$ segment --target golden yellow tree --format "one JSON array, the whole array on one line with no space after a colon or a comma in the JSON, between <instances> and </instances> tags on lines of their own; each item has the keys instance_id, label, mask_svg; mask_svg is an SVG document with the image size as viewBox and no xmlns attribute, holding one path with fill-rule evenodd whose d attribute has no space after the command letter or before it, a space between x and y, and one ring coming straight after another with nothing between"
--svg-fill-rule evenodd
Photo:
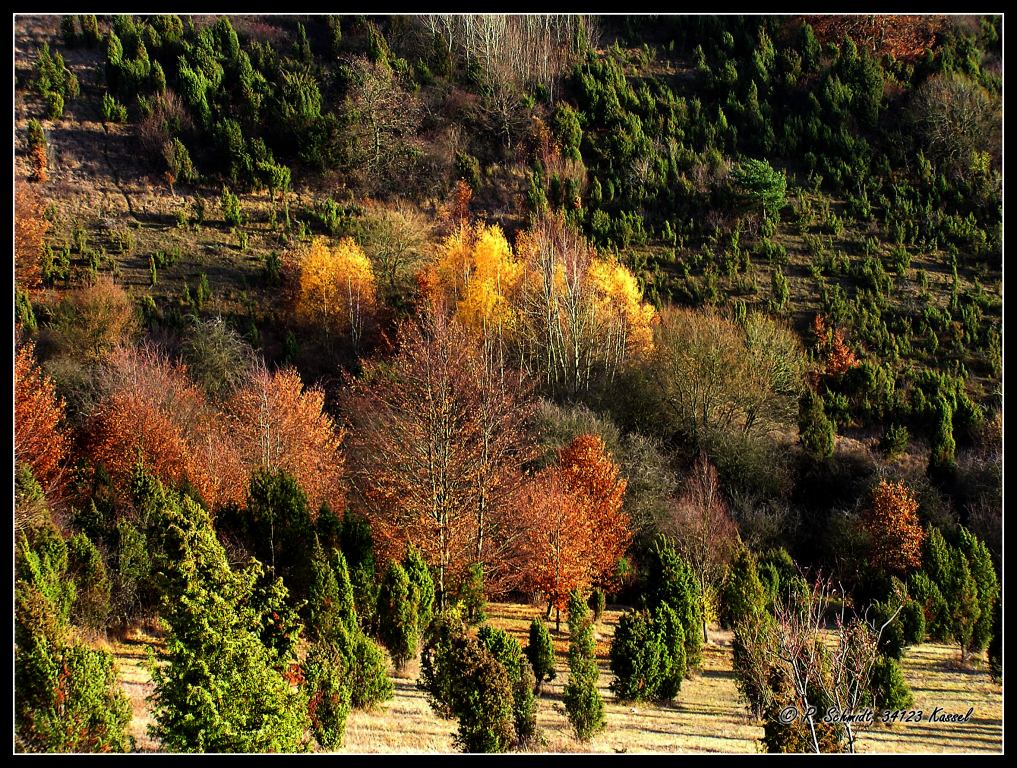
<instances>
[{"instance_id":1,"label":"golden yellow tree","mask_svg":"<svg viewBox=\"0 0 1017 768\"><path fill-rule=\"evenodd\" d=\"M376 304L376 292L375 279L371 264L361 248L350 238L344 238L332 248L324 237L316 237L299 259L299 271L297 305L298 315L307 321L320 324L328 335L335 333L348 333L354 345L358 346L363 336L366 319L373 314Z\"/></svg>"}]
</instances>

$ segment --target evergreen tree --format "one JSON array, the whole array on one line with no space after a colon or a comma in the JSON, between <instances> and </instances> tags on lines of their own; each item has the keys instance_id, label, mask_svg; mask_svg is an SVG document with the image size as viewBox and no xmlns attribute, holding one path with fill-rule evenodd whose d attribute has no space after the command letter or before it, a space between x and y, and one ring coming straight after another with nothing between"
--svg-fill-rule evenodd
<instances>
[{"instance_id":1,"label":"evergreen tree","mask_svg":"<svg viewBox=\"0 0 1017 768\"><path fill-rule=\"evenodd\" d=\"M563 692L563 697L567 715L578 739L588 741L598 732L604 728L605 722L603 701L597 688L599 670L596 660L592 621L586 603L574 590L570 597L568 608L568 622L570 637L568 660L570 675Z\"/></svg>"},{"instance_id":2,"label":"evergreen tree","mask_svg":"<svg viewBox=\"0 0 1017 768\"><path fill-rule=\"evenodd\" d=\"M379 637L388 649L397 668L401 668L416 655L419 637L418 607L411 592L409 578L400 563L393 562L389 566L379 592L378 605Z\"/></svg>"},{"instance_id":3,"label":"evergreen tree","mask_svg":"<svg viewBox=\"0 0 1017 768\"><path fill-rule=\"evenodd\" d=\"M799 424L799 435L802 446L807 455L817 462L823 462L833 456L835 444L835 429L831 420L827 417L822 400L811 387L807 387L800 401Z\"/></svg>"},{"instance_id":4,"label":"evergreen tree","mask_svg":"<svg viewBox=\"0 0 1017 768\"><path fill-rule=\"evenodd\" d=\"M665 537L659 537L651 550L648 567L646 593L647 607L653 610L662 603L666 603L677 615L684 631L686 663L689 669L696 669L701 664L703 637L702 602L699 592L698 582L689 565L677 552L673 544Z\"/></svg>"},{"instance_id":5,"label":"evergreen tree","mask_svg":"<svg viewBox=\"0 0 1017 768\"><path fill-rule=\"evenodd\" d=\"M999 597L999 584L991 554L984 542L962 527L959 533L959 549L965 556L968 561L972 576L976 585L978 596L979 616L973 627L970 651L979 653L986 649L992 636L992 625L995 605Z\"/></svg>"},{"instance_id":6,"label":"evergreen tree","mask_svg":"<svg viewBox=\"0 0 1017 768\"><path fill-rule=\"evenodd\" d=\"M749 621L766 610L766 592L759 578L755 555L746 547L742 546L735 554L725 578L721 592L721 624L728 628L733 628L742 621Z\"/></svg>"},{"instance_id":7,"label":"evergreen tree","mask_svg":"<svg viewBox=\"0 0 1017 768\"><path fill-rule=\"evenodd\" d=\"M308 699L308 714L312 733L320 745L328 751L342 746L347 720L351 706L352 690L352 678L347 671L347 661L336 646L328 643L316 643L310 649L301 667L303 678L302 686Z\"/></svg>"},{"instance_id":8,"label":"evergreen tree","mask_svg":"<svg viewBox=\"0 0 1017 768\"><path fill-rule=\"evenodd\" d=\"M540 617L535 617L531 622L529 630L529 643L525 650L534 672L536 692L539 692L544 681L554 680L556 676L554 647L547 626Z\"/></svg>"},{"instance_id":9,"label":"evergreen tree","mask_svg":"<svg viewBox=\"0 0 1017 768\"><path fill-rule=\"evenodd\" d=\"M154 496L158 509L155 523L160 542L159 570L163 597L161 614L169 629L162 664L153 666L153 735L170 751L229 752L295 751L305 748L304 733L308 725L306 694L290 685L283 673L295 659L279 657L262 642L263 619L254 596L262 568L256 562L245 570L233 572L211 526L209 514L188 497L177 498L157 485Z\"/></svg>"},{"instance_id":10,"label":"evergreen tree","mask_svg":"<svg viewBox=\"0 0 1017 768\"><path fill-rule=\"evenodd\" d=\"M929 476L935 479L945 480L953 476L956 470L955 455L956 446L953 434L952 415L952 410L946 398L941 395L937 402L938 417L936 429L933 438L928 467Z\"/></svg>"},{"instance_id":11,"label":"evergreen tree","mask_svg":"<svg viewBox=\"0 0 1017 768\"><path fill-rule=\"evenodd\" d=\"M435 596L435 586L429 568L420 550L412 545L408 546L403 565L410 582L411 596L418 606L418 617L420 633L424 632L429 624L433 615Z\"/></svg>"}]
</instances>

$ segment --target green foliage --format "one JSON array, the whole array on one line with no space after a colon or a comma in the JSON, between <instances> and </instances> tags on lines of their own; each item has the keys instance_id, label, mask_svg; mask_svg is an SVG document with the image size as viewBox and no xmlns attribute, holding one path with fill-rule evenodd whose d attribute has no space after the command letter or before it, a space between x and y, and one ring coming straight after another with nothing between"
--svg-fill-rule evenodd
<instances>
[{"instance_id":1,"label":"green foliage","mask_svg":"<svg viewBox=\"0 0 1017 768\"><path fill-rule=\"evenodd\" d=\"M604 704L597 687L599 672L596 660L592 621L585 601L574 591L570 597L568 608L568 622L570 637L568 657L569 677L563 691L563 699L568 719L579 741L588 741L605 726Z\"/></svg>"},{"instance_id":2,"label":"green foliage","mask_svg":"<svg viewBox=\"0 0 1017 768\"><path fill-rule=\"evenodd\" d=\"M19 325L26 331L33 334L38 330L37 322L29 295L27 291L22 290L19 286L15 286L15 322Z\"/></svg>"},{"instance_id":3,"label":"green foliage","mask_svg":"<svg viewBox=\"0 0 1017 768\"><path fill-rule=\"evenodd\" d=\"M325 750L333 750L342 746L347 719L351 708L351 677L347 672L347 661L337 647L329 644L314 644L301 667L303 678L302 686L308 701L308 713L312 735Z\"/></svg>"},{"instance_id":4,"label":"green foliage","mask_svg":"<svg viewBox=\"0 0 1017 768\"><path fill-rule=\"evenodd\" d=\"M767 594L760 580L755 556L747 547L741 546L733 557L722 586L720 596L720 618L722 625L728 628L736 628L740 623L756 620L767 608Z\"/></svg>"},{"instance_id":5,"label":"green foliage","mask_svg":"<svg viewBox=\"0 0 1017 768\"><path fill-rule=\"evenodd\" d=\"M992 636L992 627L995 604L999 600L1000 588L992 556L984 542L962 527L959 532L958 548L967 560L977 589L978 617L972 629L970 652L979 653L985 650Z\"/></svg>"},{"instance_id":6,"label":"green foliage","mask_svg":"<svg viewBox=\"0 0 1017 768\"><path fill-rule=\"evenodd\" d=\"M611 688L621 700L671 702L677 695L686 670L684 630L675 612L664 602L651 614L647 611L625 613L619 620L610 649L611 670L617 675L611 684Z\"/></svg>"},{"instance_id":7,"label":"green foliage","mask_svg":"<svg viewBox=\"0 0 1017 768\"><path fill-rule=\"evenodd\" d=\"M382 582L378 598L379 636L389 651L397 668L403 668L408 661L416 656L420 634L416 593L411 591L410 581L405 570L399 563L393 562L389 567Z\"/></svg>"},{"instance_id":8,"label":"green foliage","mask_svg":"<svg viewBox=\"0 0 1017 768\"><path fill-rule=\"evenodd\" d=\"M739 191L752 203L758 206L768 215L776 215L786 203L786 194L787 182L786 175L773 169L767 161L748 158L732 169L732 178Z\"/></svg>"},{"instance_id":9,"label":"green foliage","mask_svg":"<svg viewBox=\"0 0 1017 768\"><path fill-rule=\"evenodd\" d=\"M306 496L293 477L282 471L260 470L253 475L248 495L246 513L247 533L255 553L286 581L295 596L302 599L306 596L310 582L310 563L304 552L307 542L313 540L313 526Z\"/></svg>"},{"instance_id":10,"label":"green foliage","mask_svg":"<svg viewBox=\"0 0 1017 768\"><path fill-rule=\"evenodd\" d=\"M807 387L800 401L799 422L799 437L804 451L813 461L820 462L826 461L833 456L836 438L834 423L827 417L822 400L811 387Z\"/></svg>"},{"instance_id":11,"label":"green foliage","mask_svg":"<svg viewBox=\"0 0 1017 768\"><path fill-rule=\"evenodd\" d=\"M525 650L532 667L535 678L535 684L538 692L544 681L553 681L556 677L555 662L555 655L553 645L548 628L540 617L535 617L531 622L529 630L529 642Z\"/></svg>"},{"instance_id":12,"label":"green foliage","mask_svg":"<svg viewBox=\"0 0 1017 768\"><path fill-rule=\"evenodd\" d=\"M121 123L126 122L127 118L127 109L125 105L118 103L114 97L106 92L103 97L102 107L104 119L108 122Z\"/></svg>"},{"instance_id":13,"label":"green foliage","mask_svg":"<svg viewBox=\"0 0 1017 768\"><path fill-rule=\"evenodd\" d=\"M535 695L536 679L531 664L523 652L518 642L503 630L485 624L479 629L477 638L494 656L508 674L512 688L514 724L517 746L529 745L536 739L537 733L536 715L537 701Z\"/></svg>"},{"instance_id":14,"label":"green foliage","mask_svg":"<svg viewBox=\"0 0 1017 768\"><path fill-rule=\"evenodd\" d=\"M402 564L409 579L411 595L411 600L417 604L419 629L420 633L424 634L433 616L435 599L435 585L428 566L420 550L409 544Z\"/></svg>"},{"instance_id":15,"label":"green foliage","mask_svg":"<svg viewBox=\"0 0 1017 768\"><path fill-rule=\"evenodd\" d=\"M468 752L504 752L511 746L515 738L516 713L514 692L510 674L483 642L469 634L458 609L447 609L436 617L423 652L419 686L426 691L432 707L439 716L458 719L457 746Z\"/></svg>"},{"instance_id":16,"label":"green foliage","mask_svg":"<svg viewBox=\"0 0 1017 768\"><path fill-rule=\"evenodd\" d=\"M237 195L230 191L224 184L220 198L220 205L223 211L224 221L228 227L237 227L241 226L244 220L239 199Z\"/></svg>"},{"instance_id":17,"label":"green foliage","mask_svg":"<svg viewBox=\"0 0 1017 768\"><path fill-rule=\"evenodd\" d=\"M938 586L923 570L910 575L908 579L908 591L915 602L921 607L924 619L925 628L928 639L937 642L946 642L949 638L950 632L947 603Z\"/></svg>"},{"instance_id":18,"label":"green foliage","mask_svg":"<svg viewBox=\"0 0 1017 768\"><path fill-rule=\"evenodd\" d=\"M70 615L74 623L95 630L102 630L106 628L110 610L110 582L105 562L97 546L85 534L79 533L67 540L68 556L68 573L73 579L76 586L77 597Z\"/></svg>"},{"instance_id":19,"label":"green foliage","mask_svg":"<svg viewBox=\"0 0 1017 768\"><path fill-rule=\"evenodd\" d=\"M162 596L162 617L169 629L163 658L166 664L153 666L152 735L172 751L235 752L296 751L305 747L304 732L309 725L305 692L291 687L282 673L294 659L280 657L261 640L265 622L255 594L263 570L256 562L244 570L233 572L213 531L207 512L186 496L180 499L156 486L155 523L162 549L159 568ZM278 584L278 592L285 596L285 588Z\"/></svg>"},{"instance_id":20,"label":"green foliage","mask_svg":"<svg viewBox=\"0 0 1017 768\"><path fill-rule=\"evenodd\" d=\"M900 665L896 659L885 656L880 656L871 669L869 683L871 687L875 707L888 710L906 710L912 708L914 704L914 697L907 683Z\"/></svg>"},{"instance_id":21,"label":"green foliage","mask_svg":"<svg viewBox=\"0 0 1017 768\"><path fill-rule=\"evenodd\" d=\"M320 544L316 539L310 558L311 579L306 608L308 635L313 638L324 639L334 636L340 625L348 627L351 620L356 622L356 613L353 607L352 590L345 564L345 560L340 552L333 552L334 560L345 576L345 589L341 590L335 569Z\"/></svg>"},{"instance_id":22,"label":"green foliage","mask_svg":"<svg viewBox=\"0 0 1017 768\"><path fill-rule=\"evenodd\" d=\"M457 599L463 606L463 616L467 623L474 625L482 623L486 618L485 608L486 604L484 582L483 567L481 563L473 563L469 568L459 587L457 594Z\"/></svg>"},{"instance_id":23,"label":"green foliage","mask_svg":"<svg viewBox=\"0 0 1017 768\"><path fill-rule=\"evenodd\" d=\"M679 554L670 540L660 536L650 552L647 567L646 601L648 609L655 610L661 603L669 606L677 615L683 629L687 668L692 669L698 668L702 659L703 631L703 605L698 583L690 566Z\"/></svg>"}]
</instances>

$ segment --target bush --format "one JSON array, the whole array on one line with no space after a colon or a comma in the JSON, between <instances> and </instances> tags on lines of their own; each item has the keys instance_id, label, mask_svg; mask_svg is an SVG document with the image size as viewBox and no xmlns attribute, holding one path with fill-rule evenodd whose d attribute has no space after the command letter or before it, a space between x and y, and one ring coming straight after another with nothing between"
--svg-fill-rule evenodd
<instances>
[{"instance_id":1,"label":"bush","mask_svg":"<svg viewBox=\"0 0 1017 768\"><path fill-rule=\"evenodd\" d=\"M917 601L910 598L904 602L898 618L901 623L904 643L908 645L915 645L924 642L926 637L926 621L922 605Z\"/></svg>"},{"instance_id":2,"label":"bush","mask_svg":"<svg viewBox=\"0 0 1017 768\"><path fill-rule=\"evenodd\" d=\"M328 751L342 746L347 719L351 708L351 677L347 672L347 663L337 646L327 643L315 643L301 666L303 677L303 685L308 701L308 712L312 733L320 745Z\"/></svg>"},{"instance_id":3,"label":"bush","mask_svg":"<svg viewBox=\"0 0 1017 768\"><path fill-rule=\"evenodd\" d=\"M889 657L898 660L902 658L905 642L904 629L899 612L891 621L890 618L898 607L888 602L878 602L873 605L872 620L877 629L885 624L879 639L879 651Z\"/></svg>"},{"instance_id":4,"label":"bush","mask_svg":"<svg viewBox=\"0 0 1017 768\"><path fill-rule=\"evenodd\" d=\"M677 552L671 542L661 536L657 541L650 554L647 570L647 607L652 610L662 603L668 605L678 616L684 633L686 661L689 669L698 668L702 659L703 629L702 602L697 581L689 565Z\"/></svg>"},{"instance_id":5,"label":"bush","mask_svg":"<svg viewBox=\"0 0 1017 768\"><path fill-rule=\"evenodd\" d=\"M434 582L426 562L422 554L416 547L409 545L403 562L403 566L409 579L411 598L418 606L418 623L420 634L424 633L432 618L435 598L435 589Z\"/></svg>"},{"instance_id":6,"label":"bush","mask_svg":"<svg viewBox=\"0 0 1017 768\"><path fill-rule=\"evenodd\" d=\"M880 441L880 449L889 457L901 456L907 449L910 438L908 429L902 425L889 425L886 430Z\"/></svg>"},{"instance_id":7,"label":"bush","mask_svg":"<svg viewBox=\"0 0 1017 768\"><path fill-rule=\"evenodd\" d=\"M470 752L502 752L510 747L515 738L516 700L509 672L482 641L469 635L458 608L444 610L434 621L422 654L421 674L418 686L424 690L433 709L440 717L457 719L459 723L456 742L463 750ZM506 649L510 646L492 633L486 633L492 643Z\"/></svg>"},{"instance_id":8,"label":"bush","mask_svg":"<svg viewBox=\"0 0 1017 768\"><path fill-rule=\"evenodd\" d=\"M115 98L108 93L104 93L102 109L104 118L107 122L124 123L127 119L127 107L117 102Z\"/></svg>"},{"instance_id":9,"label":"bush","mask_svg":"<svg viewBox=\"0 0 1017 768\"><path fill-rule=\"evenodd\" d=\"M555 655L553 645L548 628L542 619L537 617L532 620L529 631L529 643L526 647L525 651L532 667L535 678L535 689L539 692L544 681L554 680L556 676L555 663Z\"/></svg>"},{"instance_id":10,"label":"bush","mask_svg":"<svg viewBox=\"0 0 1017 768\"><path fill-rule=\"evenodd\" d=\"M875 707L879 709L895 710L900 709L910 709L914 703L912 692L908 686L899 663L896 659L886 656L882 656L877 659L870 672L870 683Z\"/></svg>"},{"instance_id":11,"label":"bush","mask_svg":"<svg viewBox=\"0 0 1017 768\"><path fill-rule=\"evenodd\" d=\"M340 633L340 639L349 670L351 693L351 705L356 709L371 709L377 704L393 698L393 686L388 674L388 656L385 650L358 629L347 631L343 629Z\"/></svg>"},{"instance_id":12,"label":"bush","mask_svg":"<svg viewBox=\"0 0 1017 768\"><path fill-rule=\"evenodd\" d=\"M724 580L721 590L721 605L720 618L722 626L732 629L742 622L752 620L766 610L767 594L759 578L755 557L747 547L741 547L735 554Z\"/></svg>"},{"instance_id":13,"label":"bush","mask_svg":"<svg viewBox=\"0 0 1017 768\"><path fill-rule=\"evenodd\" d=\"M911 574L908 580L908 592L921 609L923 613L925 628L928 639L934 642L946 642L949 638L950 634L947 604L939 588L924 570Z\"/></svg>"},{"instance_id":14,"label":"bush","mask_svg":"<svg viewBox=\"0 0 1017 768\"><path fill-rule=\"evenodd\" d=\"M536 719L535 676L529 661L523 654L518 642L503 630L485 625L478 631L478 639L494 656L507 672L511 683L513 695L513 712L517 746L524 746L533 742L537 733Z\"/></svg>"},{"instance_id":15,"label":"bush","mask_svg":"<svg viewBox=\"0 0 1017 768\"><path fill-rule=\"evenodd\" d=\"M378 600L379 637L388 649L397 668L401 669L411 659L416 655L419 638L418 607L411 594L409 578L401 565L393 562L389 567L381 585Z\"/></svg>"},{"instance_id":16,"label":"bush","mask_svg":"<svg viewBox=\"0 0 1017 768\"><path fill-rule=\"evenodd\" d=\"M230 191L228 187L224 186L220 197L220 205L223 211L224 221L227 226L232 227L239 227L243 222L243 216L239 199L237 195Z\"/></svg>"},{"instance_id":17,"label":"bush","mask_svg":"<svg viewBox=\"0 0 1017 768\"><path fill-rule=\"evenodd\" d=\"M588 741L605 726L604 704L597 688L599 672L595 656L595 644L590 616L585 601L574 591L568 605L568 622L570 635L569 656L569 679L564 688L563 696L566 712L577 738L582 741Z\"/></svg>"},{"instance_id":18,"label":"bush","mask_svg":"<svg viewBox=\"0 0 1017 768\"><path fill-rule=\"evenodd\" d=\"M622 700L643 700L652 699L657 687L660 673L660 656L661 648L655 625L647 611L636 612L628 611L620 617L610 648L610 665L615 678L610 685L611 690Z\"/></svg>"},{"instance_id":19,"label":"bush","mask_svg":"<svg viewBox=\"0 0 1017 768\"><path fill-rule=\"evenodd\" d=\"M485 621L486 617L485 608L486 603L485 598L484 578L482 564L475 563L470 566L464 579L459 588L457 599L463 606L463 616L468 624L475 625Z\"/></svg>"},{"instance_id":20,"label":"bush","mask_svg":"<svg viewBox=\"0 0 1017 768\"><path fill-rule=\"evenodd\" d=\"M80 532L68 540L68 574L73 577L77 593L77 598L72 609L71 616L74 622L94 630L106 630L110 610L110 583L105 562L96 545Z\"/></svg>"}]
</instances>

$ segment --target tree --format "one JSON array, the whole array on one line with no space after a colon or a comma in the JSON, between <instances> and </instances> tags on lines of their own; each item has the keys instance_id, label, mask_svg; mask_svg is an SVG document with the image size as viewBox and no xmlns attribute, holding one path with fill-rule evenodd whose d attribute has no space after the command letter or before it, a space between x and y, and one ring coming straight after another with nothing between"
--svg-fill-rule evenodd
<instances>
[{"instance_id":1,"label":"tree","mask_svg":"<svg viewBox=\"0 0 1017 768\"><path fill-rule=\"evenodd\" d=\"M708 642L706 618L707 607L705 602L711 590L719 586L738 541L737 527L727 508L716 471L705 455L701 453L694 463L686 482L685 489L675 504L665 530L674 538L678 551L691 567L698 580L699 594L704 602L702 609L703 622L702 631L704 642Z\"/></svg>"},{"instance_id":2,"label":"tree","mask_svg":"<svg viewBox=\"0 0 1017 768\"><path fill-rule=\"evenodd\" d=\"M959 531L958 548L967 559L977 588L979 609L979 617L972 630L971 651L979 653L986 649L992 636L992 627L996 604L999 600L1000 591L998 579L992 557L985 543L963 527Z\"/></svg>"},{"instance_id":3,"label":"tree","mask_svg":"<svg viewBox=\"0 0 1017 768\"><path fill-rule=\"evenodd\" d=\"M935 433L933 437L928 466L928 472L931 477L946 478L952 476L956 469L955 455L956 445L953 434L953 410L945 397L940 395L937 403L938 419Z\"/></svg>"},{"instance_id":4,"label":"tree","mask_svg":"<svg viewBox=\"0 0 1017 768\"><path fill-rule=\"evenodd\" d=\"M138 329L138 319L135 305L126 291L107 276L100 276L93 284L72 291L57 305L51 325L55 341L58 349L76 358L83 358L90 363L98 362L118 344L128 344Z\"/></svg>"},{"instance_id":5,"label":"tree","mask_svg":"<svg viewBox=\"0 0 1017 768\"><path fill-rule=\"evenodd\" d=\"M792 332L764 316L752 315L747 319L746 329L711 310L670 309L662 314L655 333L654 352L649 362L649 377L658 387L659 411L668 429L688 436L697 446L717 433L766 434L794 418L804 385L805 360L801 345Z\"/></svg>"},{"instance_id":6,"label":"tree","mask_svg":"<svg viewBox=\"0 0 1017 768\"><path fill-rule=\"evenodd\" d=\"M40 287L42 283L40 261L45 238L50 226L49 220L45 219L43 201L37 191L19 177L15 183L15 243L14 248L15 270L15 281L18 286L30 292Z\"/></svg>"},{"instance_id":7,"label":"tree","mask_svg":"<svg viewBox=\"0 0 1017 768\"><path fill-rule=\"evenodd\" d=\"M351 679L347 672L347 662L341 652L333 645L320 643L312 646L300 668L303 679L302 686L308 701L308 714L312 733L320 745L327 750L337 749L343 743L347 718L351 707Z\"/></svg>"},{"instance_id":8,"label":"tree","mask_svg":"<svg viewBox=\"0 0 1017 768\"><path fill-rule=\"evenodd\" d=\"M516 747L526 748L537 739L536 710L537 703L534 691L536 686L534 673L529 661L523 652L517 640L501 629L485 624L479 629L477 638L494 656L508 674L513 694L513 707Z\"/></svg>"},{"instance_id":9,"label":"tree","mask_svg":"<svg viewBox=\"0 0 1017 768\"><path fill-rule=\"evenodd\" d=\"M918 503L910 489L902 482L893 483L883 480L873 489L871 504L863 516L862 525L870 539L870 551L873 565L890 573L903 574L920 566L924 532L917 517Z\"/></svg>"},{"instance_id":10,"label":"tree","mask_svg":"<svg viewBox=\"0 0 1017 768\"><path fill-rule=\"evenodd\" d=\"M418 607L418 628L421 635L426 631L434 612L435 591L433 579L427 564L419 550L409 544L402 565L408 576L411 595L411 599Z\"/></svg>"},{"instance_id":11,"label":"tree","mask_svg":"<svg viewBox=\"0 0 1017 768\"><path fill-rule=\"evenodd\" d=\"M15 564L14 744L17 752L120 752L129 750L131 740L126 733L131 713L126 697L118 682L112 654L103 650L94 650L75 638L68 621L76 602L76 589L68 569L68 547L49 519L39 526L18 534Z\"/></svg>"},{"instance_id":12,"label":"tree","mask_svg":"<svg viewBox=\"0 0 1017 768\"><path fill-rule=\"evenodd\" d=\"M604 728L605 722L603 701L597 688L599 673L596 657L592 623L585 601L574 590L568 602L568 618L570 639L568 656L569 678L562 693L567 716L578 738L582 741L588 741L598 732Z\"/></svg>"},{"instance_id":13,"label":"tree","mask_svg":"<svg viewBox=\"0 0 1017 768\"><path fill-rule=\"evenodd\" d=\"M212 401L225 401L249 379L256 366L256 356L254 351L241 335L220 316L207 319L194 318L185 333L181 350L183 359L191 377Z\"/></svg>"},{"instance_id":14,"label":"tree","mask_svg":"<svg viewBox=\"0 0 1017 768\"><path fill-rule=\"evenodd\" d=\"M375 282L372 266L361 248L350 238L343 238L334 248L330 248L324 238L316 237L300 257L299 266L297 307L298 315L310 322L320 324L328 335L335 333L348 333L354 346L358 346L363 337L367 319L373 315L376 303Z\"/></svg>"},{"instance_id":15,"label":"tree","mask_svg":"<svg viewBox=\"0 0 1017 768\"><path fill-rule=\"evenodd\" d=\"M552 606L560 612L565 606L573 590L585 591L594 583L612 583L619 562L631 538L627 516L620 510L626 482L618 477L618 468L606 453L603 441L599 436L581 435L559 451L557 466L549 467L537 474L529 485L520 507L528 533L520 543L523 584L547 597L549 616Z\"/></svg>"},{"instance_id":16,"label":"tree","mask_svg":"<svg viewBox=\"0 0 1017 768\"><path fill-rule=\"evenodd\" d=\"M242 571L232 571L206 512L187 497L177 499L156 484L155 499L163 556L160 564L163 618L169 629L162 665L154 666L152 672L155 688L152 697L153 724L149 731L168 749L175 751L226 752L295 751L305 746L304 735L308 722L306 693L290 684L284 674L296 660L265 645L262 639L263 620L281 605L259 605L254 596L263 570L256 561ZM277 595L285 599L286 589L277 582Z\"/></svg>"},{"instance_id":17,"label":"tree","mask_svg":"<svg viewBox=\"0 0 1017 768\"><path fill-rule=\"evenodd\" d=\"M805 452L813 461L822 462L831 458L834 452L836 437L834 423L827 417L821 397L810 387L806 387L800 400L799 421L799 440Z\"/></svg>"},{"instance_id":18,"label":"tree","mask_svg":"<svg viewBox=\"0 0 1017 768\"><path fill-rule=\"evenodd\" d=\"M757 621L766 610L767 594L758 576L757 561L752 552L746 546L740 546L735 552L721 589L720 612L721 624L729 628L737 628L741 623Z\"/></svg>"},{"instance_id":19,"label":"tree","mask_svg":"<svg viewBox=\"0 0 1017 768\"><path fill-rule=\"evenodd\" d=\"M677 695L685 670L685 656L684 633L680 621L668 605L662 603L652 615L647 611L624 613L620 619L610 649L611 668L616 676L610 687L621 700L670 702Z\"/></svg>"},{"instance_id":20,"label":"tree","mask_svg":"<svg viewBox=\"0 0 1017 768\"><path fill-rule=\"evenodd\" d=\"M296 369L288 368L271 373L261 366L226 405L230 426L244 466L250 476L258 470L280 470L293 477L307 496L310 509L316 512L324 502L335 508L342 508L345 498L343 486L344 460L341 446L345 433L324 410L324 393L317 387L305 389Z\"/></svg>"},{"instance_id":21,"label":"tree","mask_svg":"<svg viewBox=\"0 0 1017 768\"><path fill-rule=\"evenodd\" d=\"M650 552L647 565L645 590L647 607L654 610L663 603L673 610L681 624L684 636L686 665L689 670L700 667L702 656L703 601L699 588L699 583L690 565L678 552L672 540L662 536L656 540Z\"/></svg>"},{"instance_id":22,"label":"tree","mask_svg":"<svg viewBox=\"0 0 1017 768\"><path fill-rule=\"evenodd\" d=\"M387 301L398 306L400 298L410 291L415 270L427 255L432 224L417 208L399 200L390 206L375 204L368 207L363 224L362 244L365 253L371 261Z\"/></svg>"},{"instance_id":23,"label":"tree","mask_svg":"<svg viewBox=\"0 0 1017 768\"><path fill-rule=\"evenodd\" d=\"M379 598L378 610L379 624L379 637L388 649L397 668L402 669L408 661L416 656L419 639L418 605L415 599L416 591L411 592L410 580L400 563L392 562L389 567L382 582Z\"/></svg>"},{"instance_id":24,"label":"tree","mask_svg":"<svg viewBox=\"0 0 1017 768\"><path fill-rule=\"evenodd\" d=\"M732 170L732 178L736 186L749 201L759 206L766 215L777 215L786 202L786 175L773 169L767 161L747 158Z\"/></svg>"},{"instance_id":25,"label":"tree","mask_svg":"<svg viewBox=\"0 0 1017 768\"><path fill-rule=\"evenodd\" d=\"M534 672L538 694L544 681L554 680L556 676L554 648L546 625L538 616L531 621L529 632L529 642L525 650Z\"/></svg>"},{"instance_id":26,"label":"tree","mask_svg":"<svg viewBox=\"0 0 1017 768\"><path fill-rule=\"evenodd\" d=\"M626 361L646 354L652 345L652 325L656 316L653 308L644 303L634 277L622 266L599 258L591 245L559 214L543 216L517 238L517 257L523 268L517 308L519 323L515 335L521 358L528 370L538 373L551 390L573 393L589 389L596 375L604 374L611 379Z\"/></svg>"},{"instance_id":27,"label":"tree","mask_svg":"<svg viewBox=\"0 0 1017 768\"><path fill-rule=\"evenodd\" d=\"M65 462L68 456L69 441L63 429L65 403L57 395L53 381L37 364L33 342L20 339L16 350L14 372L14 431L15 463L27 465L38 482L46 489L54 491L58 489Z\"/></svg>"},{"instance_id":28,"label":"tree","mask_svg":"<svg viewBox=\"0 0 1017 768\"><path fill-rule=\"evenodd\" d=\"M513 515L515 490L520 480L519 464L528 456L527 439L521 427L530 408L511 376L495 377L461 324L446 317L439 307L426 308L420 321L408 321L400 327L397 344L399 350L393 359L366 361L363 376L345 391L343 407L353 423L350 451L353 483L380 547L390 559L402 556L407 540L419 548L434 573L438 605L442 607L471 564L482 563L488 585L504 584L510 573L510 558L522 529Z\"/></svg>"}]
</instances>

